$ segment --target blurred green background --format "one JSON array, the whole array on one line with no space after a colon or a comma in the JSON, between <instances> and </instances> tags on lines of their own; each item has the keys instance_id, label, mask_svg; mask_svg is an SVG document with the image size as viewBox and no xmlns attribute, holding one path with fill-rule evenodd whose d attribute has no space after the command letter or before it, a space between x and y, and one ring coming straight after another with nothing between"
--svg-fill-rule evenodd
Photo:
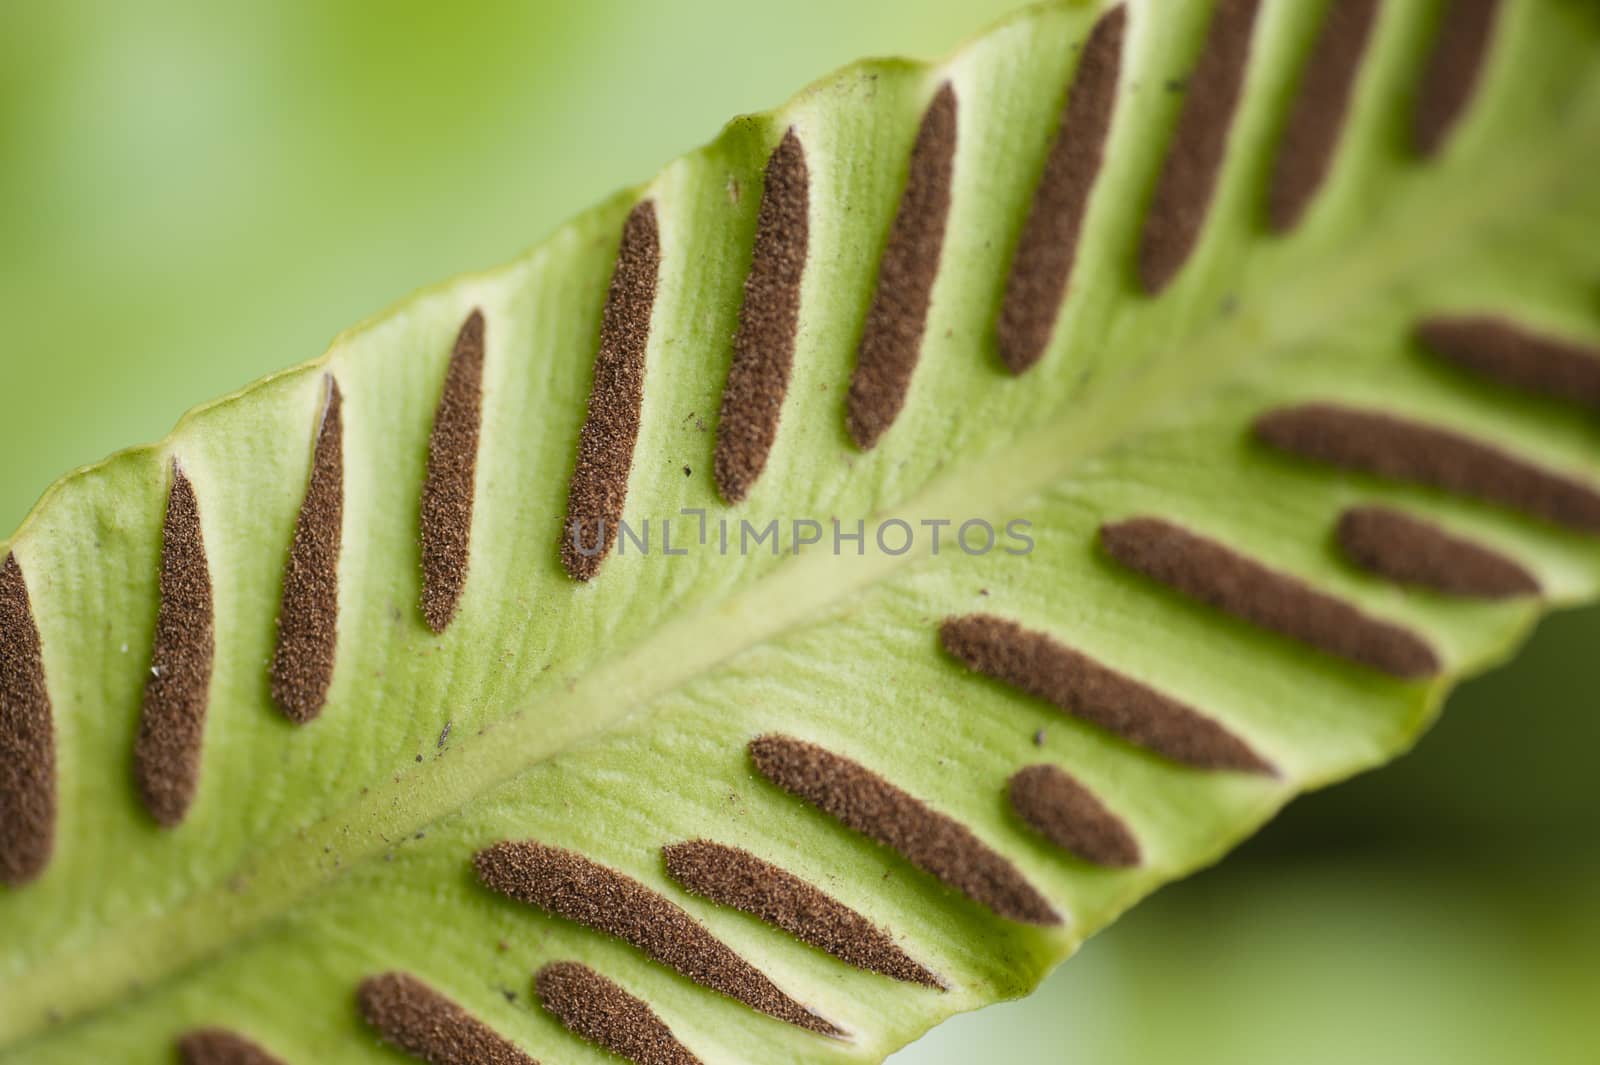
<instances>
[{"instance_id":1,"label":"blurred green background","mask_svg":"<svg viewBox=\"0 0 1600 1065\"><path fill-rule=\"evenodd\" d=\"M160 437L186 408L321 352L333 334L425 283L512 257L574 212L708 138L734 113L771 106L831 68L865 54L940 55L1015 5L1014 0L810 0L802 5L726 0L591 0L587 4L308 0L243 3L0 0L0 527L13 528L54 477L119 447ZM896 1065L982 1061L1098 1065L1345 1063L1372 1065L1591 1065L1600 1059L1600 706L1593 687L1600 610L1549 621L1520 662L1465 689L1418 752L1386 772L1305 800L1223 867L1161 894L1093 943L1032 999L956 1020L896 1059Z\"/></svg>"}]
</instances>

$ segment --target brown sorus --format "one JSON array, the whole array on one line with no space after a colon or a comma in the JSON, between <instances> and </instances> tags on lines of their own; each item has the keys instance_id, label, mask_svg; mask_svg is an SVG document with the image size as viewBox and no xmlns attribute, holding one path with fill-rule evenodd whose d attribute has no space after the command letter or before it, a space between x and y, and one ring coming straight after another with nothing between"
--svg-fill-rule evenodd
<instances>
[{"instance_id":1,"label":"brown sorus","mask_svg":"<svg viewBox=\"0 0 1600 1065\"><path fill-rule=\"evenodd\" d=\"M1041 699L1067 713L1170 760L1201 769L1272 774L1274 768L1239 737L1209 717L1183 703L1146 686L1045 635L994 615L979 614L948 618L939 632L945 650L968 668Z\"/></svg>"},{"instance_id":2,"label":"brown sorus","mask_svg":"<svg viewBox=\"0 0 1600 1065\"><path fill-rule=\"evenodd\" d=\"M281 1059L267 1052L250 1040L236 1033L221 1028L206 1028L192 1031L184 1035L178 1042L179 1057L183 1065L284 1065Z\"/></svg>"},{"instance_id":3,"label":"brown sorus","mask_svg":"<svg viewBox=\"0 0 1600 1065\"><path fill-rule=\"evenodd\" d=\"M890 850L978 904L1006 919L1041 926L1060 925L1063 919L1013 863L994 852L963 824L933 809L865 767L814 744L781 735L765 735L750 742L749 749L754 766L773 783Z\"/></svg>"},{"instance_id":4,"label":"brown sorus","mask_svg":"<svg viewBox=\"0 0 1600 1065\"><path fill-rule=\"evenodd\" d=\"M1419 680L1436 676L1442 668L1435 650L1417 634L1401 626L1370 617L1346 601L1317 590L1301 580L1268 567L1217 542L1158 518L1141 517L1101 527L1101 542L1107 553L1121 564L1184 595L1261 628L1282 635L1324 653L1405 680Z\"/></svg>"},{"instance_id":5,"label":"brown sorus","mask_svg":"<svg viewBox=\"0 0 1600 1065\"><path fill-rule=\"evenodd\" d=\"M810 883L741 849L701 839L664 847L663 853L668 873L685 888L715 902L746 912L853 966L910 983L943 989L940 979L901 950L889 934Z\"/></svg>"},{"instance_id":6,"label":"brown sorus","mask_svg":"<svg viewBox=\"0 0 1600 1065\"><path fill-rule=\"evenodd\" d=\"M1122 4L1100 16L1082 50L1038 186L1011 265L996 332L1001 359L1011 372L1020 374L1035 365L1045 353L1067 290L1090 195L1101 167L1115 107L1127 14Z\"/></svg>"},{"instance_id":7,"label":"brown sorus","mask_svg":"<svg viewBox=\"0 0 1600 1065\"><path fill-rule=\"evenodd\" d=\"M585 582L596 576L615 543L623 514L641 419L648 342L660 264L660 238L654 202L647 200L636 205L626 218L605 306L586 419L581 430L560 551L564 567L571 578Z\"/></svg>"},{"instance_id":8,"label":"brown sorus","mask_svg":"<svg viewBox=\"0 0 1600 1065\"><path fill-rule=\"evenodd\" d=\"M1416 148L1423 157L1432 157L1438 154L1470 102L1481 79L1499 6L1499 0L1448 0L1440 27L1416 94L1413 118L1413 131Z\"/></svg>"},{"instance_id":9,"label":"brown sorus","mask_svg":"<svg viewBox=\"0 0 1600 1065\"><path fill-rule=\"evenodd\" d=\"M1110 810L1085 786L1066 772L1052 765L1038 764L1019 770L1008 783L1008 797L1014 810L1022 820L1055 845L1091 863L1112 868L1133 868L1141 863L1141 852L1138 842L1125 822Z\"/></svg>"},{"instance_id":10,"label":"brown sorus","mask_svg":"<svg viewBox=\"0 0 1600 1065\"><path fill-rule=\"evenodd\" d=\"M270 669L271 690L275 702L289 719L302 725L316 718L324 708L333 673L337 648L338 608L338 565L341 551L343 503L343 454L342 397L337 381L328 374L326 397L316 434L307 489L296 522L284 576L275 650Z\"/></svg>"},{"instance_id":11,"label":"brown sorus","mask_svg":"<svg viewBox=\"0 0 1600 1065\"><path fill-rule=\"evenodd\" d=\"M478 853L474 862L480 879L490 890L619 939L701 986L730 997L758 1011L821 1035L840 1036L842 1032L786 995L761 972L712 935L673 902L635 880L576 853L529 841L502 841Z\"/></svg>"},{"instance_id":12,"label":"brown sorus","mask_svg":"<svg viewBox=\"0 0 1600 1065\"><path fill-rule=\"evenodd\" d=\"M357 1004L366 1022L385 1042L432 1065L539 1065L535 1060L450 999L413 976L398 971L368 977L358 988Z\"/></svg>"},{"instance_id":13,"label":"brown sorus","mask_svg":"<svg viewBox=\"0 0 1600 1065\"><path fill-rule=\"evenodd\" d=\"M809 250L809 178L803 145L791 127L767 162L751 266L745 282L739 327L734 339L734 354L722 400L714 460L714 478L722 498L731 503L742 501L763 472L776 437L793 362L800 307L801 285Z\"/></svg>"},{"instance_id":14,"label":"brown sorus","mask_svg":"<svg viewBox=\"0 0 1600 1065\"><path fill-rule=\"evenodd\" d=\"M1197 64L1188 81L1188 92L1144 223L1139 254L1139 274L1145 291L1153 296L1162 292L1181 270L1196 246L1212 201L1249 63L1252 33L1260 0L1221 0L1213 14Z\"/></svg>"},{"instance_id":15,"label":"brown sorus","mask_svg":"<svg viewBox=\"0 0 1600 1065\"><path fill-rule=\"evenodd\" d=\"M876 288L866 319L847 399L847 428L854 443L864 450L872 448L896 419L904 405L918 361L933 287L938 273L952 193L959 107L952 84L942 84L923 116L911 155L908 179L880 262Z\"/></svg>"},{"instance_id":16,"label":"brown sorus","mask_svg":"<svg viewBox=\"0 0 1600 1065\"><path fill-rule=\"evenodd\" d=\"M1515 560L1491 549L1456 536L1414 516L1381 506L1365 506L1346 509L1338 522L1337 539L1345 555L1360 568L1398 583L1426 588L1447 595L1491 599L1538 595L1542 591L1538 580Z\"/></svg>"},{"instance_id":17,"label":"brown sorus","mask_svg":"<svg viewBox=\"0 0 1600 1065\"><path fill-rule=\"evenodd\" d=\"M699 1059L685 1048L648 1005L608 978L577 962L558 962L545 966L535 977L535 990L541 1005L574 1034L636 1065L700 1065Z\"/></svg>"},{"instance_id":18,"label":"brown sorus","mask_svg":"<svg viewBox=\"0 0 1600 1065\"><path fill-rule=\"evenodd\" d=\"M0 882L17 885L32 881L44 871L53 853L57 810L55 749L52 712L42 658L41 644L24 575L14 554L8 553L0 570Z\"/></svg>"},{"instance_id":19,"label":"brown sorus","mask_svg":"<svg viewBox=\"0 0 1600 1065\"><path fill-rule=\"evenodd\" d=\"M1349 108L1353 88L1376 21L1379 0L1333 0L1298 85L1282 139L1277 150L1268 201L1268 219L1273 229L1283 233L1295 228L1329 172Z\"/></svg>"},{"instance_id":20,"label":"brown sorus","mask_svg":"<svg viewBox=\"0 0 1600 1065\"><path fill-rule=\"evenodd\" d=\"M198 785L214 652L212 588L195 490L178 463L174 461L162 536L159 602L149 676L146 680L139 734L135 746L135 776L144 805L161 827L174 828L184 820Z\"/></svg>"},{"instance_id":21,"label":"brown sorus","mask_svg":"<svg viewBox=\"0 0 1600 1065\"><path fill-rule=\"evenodd\" d=\"M1255 422L1255 434L1268 445L1296 456L1397 481L1419 484L1501 506L1580 532L1600 535L1600 489L1568 476L1552 472L1471 437L1389 414L1326 403L1313 403L1271 411Z\"/></svg>"},{"instance_id":22,"label":"brown sorus","mask_svg":"<svg viewBox=\"0 0 1600 1065\"><path fill-rule=\"evenodd\" d=\"M466 582L470 560L470 543L482 406L482 383L485 354L485 320L481 310L474 309L460 328L449 361L430 436L427 467L421 500L422 613L428 628L441 634L454 618Z\"/></svg>"},{"instance_id":23,"label":"brown sorus","mask_svg":"<svg viewBox=\"0 0 1600 1065\"><path fill-rule=\"evenodd\" d=\"M1537 333L1516 323L1488 315L1458 316L1437 316L1421 321L1416 330L1417 340L1433 354L1494 383L1587 407L1600 411L1600 348Z\"/></svg>"}]
</instances>

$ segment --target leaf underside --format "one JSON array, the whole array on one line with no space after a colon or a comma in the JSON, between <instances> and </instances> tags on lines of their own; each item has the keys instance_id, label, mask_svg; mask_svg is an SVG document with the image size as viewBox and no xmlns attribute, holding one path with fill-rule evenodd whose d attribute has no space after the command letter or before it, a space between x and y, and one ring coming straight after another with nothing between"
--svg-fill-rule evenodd
<instances>
[{"instance_id":1,"label":"leaf underside","mask_svg":"<svg viewBox=\"0 0 1600 1065\"><path fill-rule=\"evenodd\" d=\"M645 1061L876 1062L950 1014L1027 992L1086 938L1156 887L1216 860L1294 796L1388 760L1415 742L1455 681L1504 657L1544 609L1592 600L1600 588L1600 396L1593 359L1600 328L1600 20L1586 4L1536 2L1183 4L1048 3L999 26L945 63L867 62L833 76L571 223L515 263L431 289L340 337L325 356L190 414L160 445L125 452L56 484L11 541L0 596L0 800L7 804L0 906L0 1061L165 1061L225 1061L344 1062L426 1060ZM794 551L796 518L816 521L822 542ZM738 543L776 519L781 545ZM651 530L651 553L616 529Z\"/></svg>"}]
</instances>

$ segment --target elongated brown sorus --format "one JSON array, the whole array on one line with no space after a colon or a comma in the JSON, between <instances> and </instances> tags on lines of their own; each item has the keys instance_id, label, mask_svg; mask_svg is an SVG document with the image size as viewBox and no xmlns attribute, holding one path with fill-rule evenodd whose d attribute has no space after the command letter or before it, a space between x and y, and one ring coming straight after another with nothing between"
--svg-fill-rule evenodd
<instances>
[{"instance_id":1,"label":"elongated brown sorus","mask_svg":"<svg viewBox=\"0 0 1600 1065\"><path fill-rule=\"evenodd\" d=\"M1318 590L1295 577L1284 574L1215 541L1158 518L1141 517L1102 526L1101 545L1116 561L1186 596L1259 627L1297 641L1318 651L1406 680L1421 680L1437 675L1442 667L1437 654L1425 639L1400 625L1370 617L1348 602Z\"/></svg>"},{"instance_id":2,"label":"elongated brown sorus","mask_svg":"<svg viewBox=\"0 0 1600 1065\"><path fill-rule=\"evenodd\" d=\"M1178 274L1196 246L1211 205L1249 63L1253 29L1260 0L1218 0L1196 68L1188 80L1187 94L1144 224L1139 253L1139 275L1146 293L1159 295Z\"/></svg>"},{"instance_id":3,"label":"elongated brown sorus","mask_svg":"<svg viewBox=\"0 0 1600 1065\"><path fill-rule=\"evenodd\" d=\"M1417 150L1425 157L1433 157L1439 153L1473 97L1481 79L1500 5L1499 0L1447 0L1439 30L1417 91L1413 115L1413 133Z\"/></svg>"},{"instance_id":4,"label":"elongated brown sorus","mask_svg":"<svg viewBox=\"0 0 1600 1065\"><path fill-rule=\"evenodd\" d=\"M792 126L767 161L750 272L747 276L731 367L722 400L714 458L714 478L722 498L731 504L743 500L763 472L776 437L792 368L799 317L801 288L809 246L809 176L803 145Z\"/></svg>"},{"instance_id":5,"label":"elongated brown sorus","mask_svg":"<svg viewBox=\"0 0 1600 1065\"><path fill-rule=\"evenodd\" d=\"M886 848L998 916L1018 922L1043 926L1061 925L1063 918L1011 862L998 854L961 823L935 810L866 767L816 745L782 735L765 735L750 742L749 749L753 764L766 779Z\"/></svg>"},{"instance_id":6,"label":"elongated brown sorus","mask_svg":"<svg viewBox=\"0 0 1600 1065\"><path fill-rule=\"evenodd\" d=\"M408 973L390 972L366 978L358 989L357 1004L366 1022L386 1043L432 1065L539 1065L530 1056L447 997Z\"/></svg>"},{"instance_id":7,"label":"elongated brown sorus","mask_svg":"<svg viewBox=\"0 0 1600 1065\"><path fill-rule=\"evenodd\" d=\"M868 312L847 399L847 427L853 441L864 450L871 449L894 422L903 408L920 354L934 284L938 274L951 200L958 129L958 100L952 84L943 84L924 114L911 155L908 179L881 259L875 292Z\"/></svg>"},{"instance_id":8,"label":"elongated brown sorus","mask_svg":"<svg viewBox=\"0 0 1600 1065\"><path fill-rule=\"evenodd\" d=\"M1124 821L1110 810L1086 787L1066 772L1052 765L1039 764L1027 767L1013 775L1008 785L1008 797L1014 810L1022 820L1052 843L1091 863L1112 868L1133 868L1141 863L1141 850L1137 840Z\"/></svg>"},{"instance_id":9,"label":"elongated brown sorus","mask_svg":"<svg viewBox=\"0 0 1600 1065\"><path fill-rule=\"evenodd\" d=\"M680 1043L671 1030L648 1005L605 976L578 962L556 962L542 968L535 978L535 990L541 1005L574 1034L635 1065L700 1065L699 1059Z\"/></svg>"},{"instance_id":10,"label":"elongated brown sorus","mask_svg":"<svg viewBox=\"0 0 1600 1065\"><path fill-rule=\"evenodd\" d=\"M1381 506L1364 506L1347 509L1339 519L1336 536L1345 555L1361 569L1399 583L1427 588L1447 595L1493 599L1538 595L1542 589L1537 579L1517 561L1489 548L1451 534L1412 515Z\"/></svg>"},{"instance_id":11,"label":"elongated brown sorus","mask_svg":"<svg viewBox=\"0 0 1600 1065\"><path fill-rule=\"evenodd\" d=\"M485 321L481 310L474 309L460 328L449 361L430 436L427 470L421 498L422 613L427 626L435 633L443 633L456 614L470 565L470 546L482 404L482 383L485 353Z\"/></svg>"},{"instance_id":12,"label":"elongated brown sorus","mask_svg":"<svg viewBox=\"0 0 1600 1065\"><path fill-rule=\"evenodd\" d=\"M179 1058L183 1065L284 1065L281 1059L269 1053L250 1040L234 1032L219 1028L203 1028L186 1033L178 1042Z\"/></svg>"},{"instance_id":13,"label":"elongated brown sorus","mask_svg":"<svg viewBox=\"0 0 1600 1065\"><path fill-rule=\"evenodd\" d=\"M1355 82L1378 14L1380 0L1333 0L1298 85L1285 130L1277 150L1268 201L1268 218L1273 230L1284 233L1295 227L1327 177L1345 123Z\"/></svg>"},{"instance_id":14,"label":"elongated brown sorus","mask_svg":"<svg viewBox=\"0 0 1600 1065\"><path fill-rule=\"evenodd\" d=\"M41 644L23 571L14 554L8 552L0 572L0 882L16 886L35 880L48 865L53 853L57 812L56 763L52 709L44 669Z\"/></svg>"},{"instance_id":15,"label":"elongated brown sorus","mask_svg":"<svg viewBox=\"0 0 1600 1065\"><path fill-rule=\"evenodd\" d=\"M623 514L641 418L648 343L660 265L660 237L654 202L646 199L635 206L626 218L603 315L600 339L586 419L581 431L560 552L564 567L571 578L585 582L596 576L615 543Z\"/></svg>"},{"instance_id":16,"label":"elongated brown sorus","mask_svg":"<svg viewBox=\"0 0 1600 1065\"><path fill-rule=\"evenodd\" d=\"M1417 324L1417 340L1431 353L1492 382L1528 392L1600 410L1600 348L1536 332L1517 323L1493 315L1433 316Z\"/></svg>"},{"instance_id":17,"label":"elongated brown sorus","mask_svg":"<svg viewBox=\"0 0 1600 1065\"><path fill-rule=\"evenodd\" d=\"M970 669L1043 700L1065 712L1172 761L1201 769L1272 774L1274 768L1242 739L1205 714L1104 665L1045 634L1027 629L1011 620L985 613L948 618L940 628L941 643L948 653Z\"/></svg>"},{"instance_id":18,"label":"elongated brown sorus","mask_svg":"<svg viewBox=\"0 0 1600 1065\"><path fill-rule=\"evenodd\" d=\"M319 716L325 704L336 661L338 629L338 567L342 543L343 491L343 447L342 396L336 379L328 374L326 398L319 421L306 493L299 511L284 575L275 651L270 668L271 691L275 702L289 719L303 725Z\"/></svg>"},{"instance_id":19,"label":"elongated brown sorus","mask_svg":"<svg viewBox=\"0 0 1600 1065\"><path fill-rule=\"evenodd\" d=\"M501 841L479 852L474 862L481 883L502 895L622 940L694 982L761 1012L820 1035L841 1036L843 1032L786 995L764 974L719 940L670 900L633 879L577 853L529 841Z\"/></svg>"},{"instance_id":20,"label":"elongated brown sorus","mask_svg":"<svg viewBox=\"0 0 1600 1065\"><path fill-rule=\"evenodd\" d=\"M1034 366L1045 353L1069 285L1085 214L1102 162L1116 104L1127 12L1121 4L1100 16L1083 47L1044 168L1012 262L996 330L1001 359L1011 372L1019 374Z\"/></svg>"},{"instance_id":21,"label":"elongated brown sorus","mask_svg":"<svg viewBox=\"0 0 1600 1065\"><path fill-rule=\"evenodd\" d=\"M160 826L171 829L184 821L198 786L214 656L214 618L211 581L195 489L175 460L163 528L158 609L150 672L146 680L141 721L134 754L135 777L143 803Z\"/></svg>"},{"instance_id":22,"label":"elongated brown sorus","mask_svg":"<svg viewBox=\"0 0 1600 1065\"><path fill-rule=\"evenodd\" d=\"M1313 403L1270 411L1255 422L1255 434L1268 445L1293 455L1382 478L1427 486L1515 510L1536 518L1580 532L1600 535L1600 488L1541 467L1467 435L1386 413L1327 403Z\"/></svg>"},{"instance_id":23,"label":"elongated brown sorus","mask_svg":"<svg viewBox=\"0 0 1600 1065\"><path fill-rule=\"evenodd\" d=\"M938 978L899 948L890 935L860 914L836 900L811 883L744 850L705 840L695 840L667 846L662 850L668 874L688 890L723 905L746 912L855 967L919 985L944 989Z\"/></svg>"}]
</instances>

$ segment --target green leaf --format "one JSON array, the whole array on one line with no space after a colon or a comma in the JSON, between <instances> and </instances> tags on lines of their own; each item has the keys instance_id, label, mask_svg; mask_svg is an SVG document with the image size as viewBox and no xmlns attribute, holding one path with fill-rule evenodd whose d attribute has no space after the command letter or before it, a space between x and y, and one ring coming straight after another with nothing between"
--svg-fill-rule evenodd
<instances>
[{"instance_id":1,"label":"green leaf","mask_svg":"<svg viewBox=\"0 0 1600 1065\"><path fill-rule=\"evenodd\" d=\"M394 1060L362 1014L401 1040L405 984L366 979L407 972L543 1062L604 1060L538 1003L533 972L576 961L635 996L703 1061L876 1061L949 1014L1027 991L1089 935L1157 886L1215 860L1295 795L1388 760L1415 741L1457 679L1504 657L1544 609L1596 598L1596 433L1592 401L1600 150L1600 23L1586 5L1506 1L1487 23L1482 71L1471 60L1477 3L1383 5L1358 64L1346 119L1303 216L1267 210L1285 143L1309 160L1319 141L1288 134L1301 84L1335 84L1316 58L1328 5L1266 2L1228 58L1226 26L1252 5L1129 4L1104 160L1046 165L1065 98L1069 145L1088 146L1095 108L1073 106L1086 40L1111 5L1050 3L997 28L939 67L880 61L847 69L575 221L513 264L429 290L341 337L326 356L193 413L160 445L126 452L57 484L14 537L0 620L7 878L0 900L0 1056L26 1062L167 1061L185 1032L226 1028L288 1062ZM771 925L683 889L662 849L698 839L745 849L890 932L902 980L849 965ZM768 159L792 129L805 158L806 236L790 374L770 452L736 505L716 441L741 426L759 440L786 331L784 254L747 285L760 229L793 255L794 211L758 223ZM995 338L1041 173L1090 179L1065 298L1043 300L1045 348ZM604 513L629 462L623 518L653 537L648 555L624 537L594 571L561 550L570 511ZM1541 596L1451 596L1375 576L1441 560L1457 591L1531 576ZM1202 118L1224 116L1228 71L1245 71L1209 201ZM1280 414L1314 403L1396 416L1351 434ZM549 1002L626 1004L561 968L539 985ZM52 726L55 816L41 813L41 690ZM863 925L824 910L835 948L862 961ZM327 425L340 426L339 492L312 458ZM777 520L783 549L737 550L742 527ZM1000 530L993 550L968 553L953 538L968 520ZM690 946L703 932L743 959L707 970ZM1466 327L1467 354L1440 323L1488 315L1518 327ZM1433 70L1464 106L1433 123ZM1435 527L1480 549L1419 555ZM818 521L825 541L793 554L795 519ZM1350 523L1379 505L1429 524ZM1097 858L1087 862L1045 838L1013 806ZM333 617L338 637L325 701L318 679ZM300 519L308 488L339 520ZM326 559L337 558L336 614L327 612ZM867 538L833 551L832 521ZM1159 755L1112 734L1132 722ZM1376 476L1285 451L1363 462ZM756 369L730 387L736 348ZM201 736L193 793L183 770ZM933 281L919 342L921 280Z\"/></svg>"}]
</instances>

